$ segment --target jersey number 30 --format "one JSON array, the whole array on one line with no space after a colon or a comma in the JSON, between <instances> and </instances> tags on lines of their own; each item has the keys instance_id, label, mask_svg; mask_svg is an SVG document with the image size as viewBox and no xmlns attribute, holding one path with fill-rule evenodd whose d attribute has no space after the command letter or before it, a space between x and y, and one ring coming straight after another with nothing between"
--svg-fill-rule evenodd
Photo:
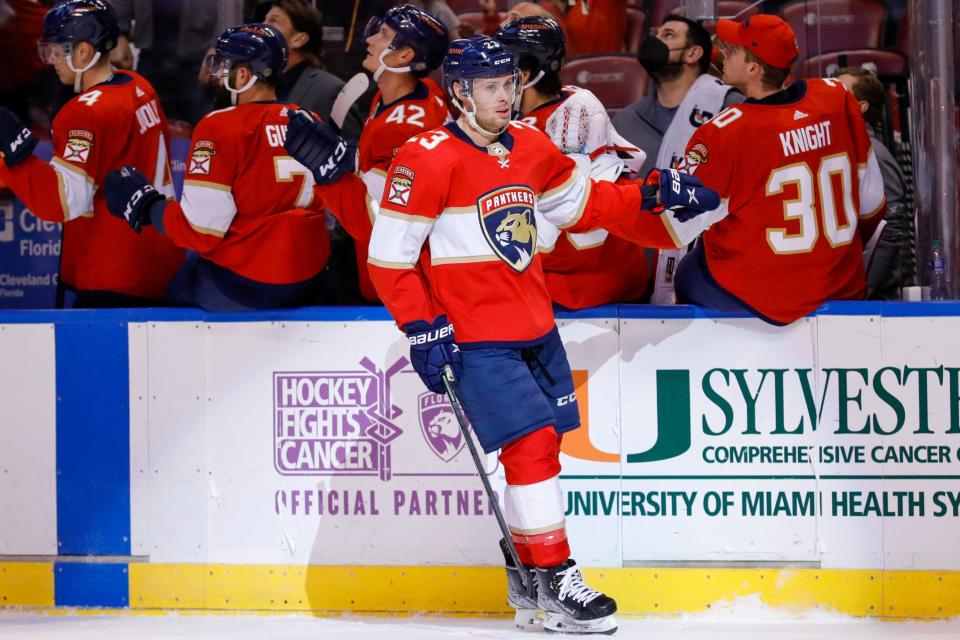
<instances>
[{"instance_id":1,"label":"jersey number 30","mask_svg":"<svg viewBox=\"0 0 960 640\"><path fill-rule=\"evenodd\" d=\"M776 254L792 254L812 252L819 237L821 225L828 242L834 248L849 244L856 233L857 213L853 198L853 170L849 156L845 153L822 158L815 176L809 164L805 162L790 165L776 169L770 174L766 186L766 197L782 194L787 186L795 185L797 198L783 202L783 215L785 220L796 220L799 224L799 232L791 233L785 228L767 228L766 240ZM835 185L839 186L839 198L835 198ZM818 208L820 213L820 225L817 219ZM836 211L839 203L841 211Z\"/></svg>"}]
</instances>

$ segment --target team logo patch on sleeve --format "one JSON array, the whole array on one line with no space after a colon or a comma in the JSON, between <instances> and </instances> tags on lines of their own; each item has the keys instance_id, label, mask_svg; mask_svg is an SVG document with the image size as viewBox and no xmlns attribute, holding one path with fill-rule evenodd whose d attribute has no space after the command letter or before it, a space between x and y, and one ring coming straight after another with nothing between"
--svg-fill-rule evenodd
<instances>
[{"instance_id":1,"label":"team logo patch on sleeve","mask_svg":"<svg viewBox=\"0 0 960 640\"><path fill-rule=\"evenodd\" d=\"M208 140L198 140L194 146L188 171L189 174L196 175L208 175L210 171L212 159L216 152L213 142Z\"/></svg>"},{"instance_id":2,"label":"team logo patch on sleeve","mask_svg":"<svg viewBox=\"0 0 960 640\"><path fill-rule=\"evenodd\" d=\"M81 163L87 163L90 151L94 143L94 137L92 132L80 129L69 130L63 154L63 159L70 162Z\"/></svg>"},{"instance_id":3,"label":"team logo patch on sleeve","mask_svg":"<svg viewBox=\"0 0 960 640\"><path fill-rule=\"evenodd\" d=\"M687 173L693 175L701 164L706 164L708 157L708 151L705 145L698 143L689 150L681 163L679 168Z\"/></svg>"},{"instance_id":4,"label":"team logo patch on sleeve","mask_svg":"<svg viewBox=\"0 0 960 640\"><path fill-rule=\"evenodd\" d=\"M401 206L407 206L409 201L410 194L413 184L415 172L405 166L399 165L395 167L391 178L389 190L387 198L387 202Z\"/></svg>"},{"instance_id":5,"label":"team logo patch on sleeve","mask_svg":"<svg viewBox=\"0 0 960 640\"><path fill-rule=\"evenodd\" d=\"M522 185L510 185L482 195L477 202L480 223L485 237L495 254L517 272L523 272L532 262L537 244L537 231L534 212L535 200L533 189Z\"/></svg>"}]
</instances>

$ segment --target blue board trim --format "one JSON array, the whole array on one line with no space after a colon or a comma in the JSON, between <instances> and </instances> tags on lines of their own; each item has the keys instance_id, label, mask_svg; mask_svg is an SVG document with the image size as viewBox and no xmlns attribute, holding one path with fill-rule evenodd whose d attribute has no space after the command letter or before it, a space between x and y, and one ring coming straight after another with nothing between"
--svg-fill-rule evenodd
<instances>
[{"instance_id":1,"label":"blue board trim","mask_svg":"<svg viewBox=\"0 0 960 640\"><path fill-rule=\"evenodd\" d=\"M60 323L55 326L57 403L56 408L56 442L58 547L60 555L130 555L129 361L128 356L128 331L125 322L82 322Z\"/></svg>"},{"instance_id":2,"label":"blue board trim","mask_svg":"<svg viewBox=\"0 0 960 640\"><path fill-rule=\"evenodd\" d=\"M0 310L0 324L81 324L95 322L135 323L140 322L184 322L225 323L248 322L310 322L393 321L390 315L383 306L365 306L361 307L310 307L236 313L216 313L194 308L164 308L73 310ZM557 310L557 319L677 319L708 318L713 319L748 318L753 316L745 313L728 313L690 305L658 306L657 305L607 305L575 311ZM960 301L913 302L838 301L825 304L809 316L825 315L901 317L960 317Z\"/></svg>"},{"instance_id":3,"label":"blue board trim","mask_svg":"<svg viewBox=\"0 0 960 640\"><path fill-rule=\"evenodd\" d=\"M129 607L129 585L127 564L56 562L54 568L54 597L56 606L96 607Z\"/></svg>"}]
</instances>

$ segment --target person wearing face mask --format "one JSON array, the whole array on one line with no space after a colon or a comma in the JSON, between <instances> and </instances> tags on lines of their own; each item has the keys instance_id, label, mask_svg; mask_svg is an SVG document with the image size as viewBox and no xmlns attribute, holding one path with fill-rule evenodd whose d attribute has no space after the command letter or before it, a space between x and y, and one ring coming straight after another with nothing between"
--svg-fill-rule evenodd
<instances>
[{"instance_id":1,"label":"person wearing face mask","mask_svg":"<svg viewBox=\"0 0 960 640\"><path fill-rule=\"evenodd\" d=\"M113 8L102 0L72 0L58 4L46 13L38 48L42 62L53 67L60 82L73 90L74 95L59 111L52 122L53 157L48 164L32 154L38 140L10 110L0 106L0 178L38 218L63 224L62 248L57 293L57 307L121 307L155 305L162 300L167 284L183 261L183 251L151 228L137 237L109 214L102 186L111 167L128 163L147 173L159 200L174 196L169 159L169 129L154 87L138 73L112 70L108 58L119 37L119 20Z\"/></svg>"},{"instance_id":2,"label":"person wearing face mask","mask_svg":"<svg viewBox=\"0 0 960 640\"><path fill-rule=\"evenodd\" d=\"M624 108L613 119L614 127L629 141L647 152L648 156L640 171L643 176L653 167L675 167L682 158L688 141L697 128L728 106L744 101L742 94L709 75L712 46L710 36L699 23L682 16L669 16L645 40L637 57L654 82L652 92L643 99ZM651 303L657 304L675 304L673 277L678 263L685 253L685 248L659 251Z\"/></svg>"},{"instance_id":3,"label":"person wearing face mask","mask_svg":"<svg viewBox=\"0 0 960 640\"><path fill-rule=\"evenodd\" d=\"M210 63L211 76L218 77L234 106L207 114L194 129L181 200L168 202L131 166L109 172L104 183L108 210L133 228L126 233L159 232L192 252L167 289L169 303L199 307L214 311L239 311L326 303L333 295L324 270L329 254L329 240L324 213L310 209L314 199L314 175L288 154L284 147L288 114L298 107L276 101L276 81L288 61L285 37L272 26L256 22L229 28L219 36ZM332 149L324 164L329 177L347 170L353 159L345 143Z\"/></svg>"}]
</instances>

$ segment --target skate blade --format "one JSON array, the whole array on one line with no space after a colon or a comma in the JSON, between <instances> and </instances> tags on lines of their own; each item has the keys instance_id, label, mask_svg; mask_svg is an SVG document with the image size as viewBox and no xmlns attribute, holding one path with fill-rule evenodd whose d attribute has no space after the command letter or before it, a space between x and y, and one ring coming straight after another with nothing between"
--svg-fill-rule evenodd
<instances>
[{"instance_id":1,"label":"skate blade","mask_svg":"<svg viewBox=\"0 0 960 640\"><path fill-rule=\"evenodd\" d=\"M543 627L547 633L556 634L579 635L614 635L618 628L615 618L611 616L587 621L577 621L563 614L551 613L545 613Z\"/></svg>"},{"instance_id":2,"label":"skate blade","mask_svg":"<svg viewBox=\"0 0 960 640\"><path fill-rule=\"evenodd\" d=\"M536 609L517 609L514 618L514 623L517 628L526 631L541 631L543 628L543 615L541 611Z\"/></svg>"}]
</instances>

